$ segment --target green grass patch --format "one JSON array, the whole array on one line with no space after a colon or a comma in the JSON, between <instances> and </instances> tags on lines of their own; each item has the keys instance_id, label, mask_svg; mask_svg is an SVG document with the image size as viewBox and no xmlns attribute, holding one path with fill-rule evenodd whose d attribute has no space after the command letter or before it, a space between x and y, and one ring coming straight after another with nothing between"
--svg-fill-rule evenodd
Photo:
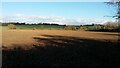
<instances>
[{"instance_id":1,"label":"green grass patch","mask_svg":"<svg viewBox=\"0 0 120 68\"><path fill-rule=\"evenodd\" d=\"M9 28L6 26L0 26L0 30L5 30Z\"/></svg>"},{"instance_id":2,"label":"green grass patch","mask_svg":"<svg viewBox=\"0 0 120 68\"><path fill-rule=\"evenodd\" d=\"M58 29L56 30L63 29L64 26L56 25L16 25L16 29L29 29L27 30L31 29L29 30L42 29L46 29L53 30L56 29L54 30ZM5 30L3 29L9 29L8 26L0 26L0 30L1 29Z\"/></svg>"}]
</instances>

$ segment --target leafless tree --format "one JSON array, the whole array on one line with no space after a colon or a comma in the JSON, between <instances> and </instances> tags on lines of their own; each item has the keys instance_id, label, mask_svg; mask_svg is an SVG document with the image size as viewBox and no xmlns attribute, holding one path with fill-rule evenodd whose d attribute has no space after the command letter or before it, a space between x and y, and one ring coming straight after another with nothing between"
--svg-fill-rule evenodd
<instances>
[{"instance_id":1,"label":"leafless tree","mask_svg":"<svg viewBox=\"0 0 120 68\"><path fill-rule=\"evenodd\" d=\"M118 23L119 27L120 30L120 0L110 0L110 1L106 3L109 5L111 5L117 8L116 9L115 11L116 11L115 15L112 16L114 19L115 17Z\"/></svg>"}]
</instances>

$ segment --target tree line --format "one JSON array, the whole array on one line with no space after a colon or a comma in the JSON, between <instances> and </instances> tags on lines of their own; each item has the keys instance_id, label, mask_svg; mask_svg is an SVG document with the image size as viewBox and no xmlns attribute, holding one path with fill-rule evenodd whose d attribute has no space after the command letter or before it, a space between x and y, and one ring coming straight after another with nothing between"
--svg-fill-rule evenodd
<instances>
[{"instance_id":1,"label":"tree line","mask_svg":"<svg viewBox=\"0 0 120 68\"><path fill-rule=\"evenodd\" d=\"M36 23L38 24L34 23L30 24L31 23L25 23L13 22L9 22L7 23L1 22L1 25L4 26L8 26L9 24L18 25L58 25L60 24L52 23Z\"/></svg>"}]
</instances>

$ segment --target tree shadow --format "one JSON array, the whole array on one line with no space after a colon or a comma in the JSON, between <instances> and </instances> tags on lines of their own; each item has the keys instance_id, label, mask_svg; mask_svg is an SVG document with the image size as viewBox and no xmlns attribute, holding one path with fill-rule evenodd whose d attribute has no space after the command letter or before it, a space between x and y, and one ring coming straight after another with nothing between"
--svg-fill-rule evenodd
<instances>
[{"instance_id":1,"label":"tree shadow","mask_svg":"<svg viewBox=\"0 0 120 68\"><path fill-rule=\"evenodd\" d=\"M39 44L34 45L33 44L33 48L26 50L20 47L17 47L13 49L3 49L3 56L2 54L3 60L3 68L14 67L19 67L23 68L28 67L34 67L39 66L37 67L42 67L47 68L45 67L58 68L64 67L81 68L115 68L120 67L119 63L120 61L120 49L119 42L112 42L104 40L99 40L87 39L72 37L61 36L49 35L42 35L45 37L50 37L48 38L34 38ZM44 44L40 44L41 43L45 43Z\"/></svg>"},{"instance_id":2,"label":"tree shadow","mask_svg":"<svg viewBox=\"0 0 120 68\"><path fill-rule=\"evenodd\" d=\"M103 34L106 35L117 36L119 37L120 36L119 33L117 34Z\"/></svg>"},{"instance_id":3,"label":"tree shadow","mask_svg":"<svg viewBox=\"0 0 120 68\"><path fill-rule=\"evenodd\" d=\"M114 29L110 30L106 29L99 29L97 30L86 30L89 31L101 32L120 32L120 30L118 29Z\"/></svg>"}]
</instances>

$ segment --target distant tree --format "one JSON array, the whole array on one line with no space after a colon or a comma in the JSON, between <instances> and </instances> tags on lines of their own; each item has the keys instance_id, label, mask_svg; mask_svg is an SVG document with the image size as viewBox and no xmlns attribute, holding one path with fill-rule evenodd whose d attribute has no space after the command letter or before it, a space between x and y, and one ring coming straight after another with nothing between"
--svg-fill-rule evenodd
<instances>
[{"instance_id":1,"label":"distant tree","mask_svg":"<svg viewBox=\"0 0 120 68\"><path fill-rule=\"evenodd\" d=\"M0 26L2 26L2 22L0 22Z\"/></svg>"},{"instance_id":2,"label":"distant tree","mask_svg":"<svg viewBox=\"0 0 120 68\"><path fill-rule=\"evenodd\" d=\"M13 24L9 24L8 27L10 29L16 29L16 25Z\"/></svg>"},{"instance_id":3,"label":"distant tree","mask_svg":"<svg viewBox=\"0 0 120 68\"><path fill-rule=\"evenodd\" d=\"M116 22L106 22L105 25L105 29L111 30L116 29L118 29L118 23Z\"/></svg>"},{"instance_id":4,"label":"distant tree","mask_svg":"<svg viewBox=\"0 0 120 68\"><path fill-rule=\"evenodd\" d=\"M96 25L96 30L101 30L102 28L102 26L98 25Z\"/></svg>"},{"instance_id":5,"label":"distant tree","mask_svg":"<svg viewBox=\"0 0 120 68\"><path fill-rule=\"evenodd\" d=\"M120 0L110 0L110 1L106 3L110 6L114 6L116 8L115 11L115 15L111 16L114 18L116 18L117 21L119 26L120 26Z\"/></svg>"},{"instance_id":6,"label":"distant tree","mask_svg":"<svg viewBox=\"0 0 120 68\"><path fill-rule=\"evenodd\" d=\"M114 6L116 8L115 11L115 15L114 15L111 17L115 18L118 23L117 22L118 26L118 30L120 33L120 0L108 0L110 1L106 3L110 6Z\"/></svg>"},{"instance_id":7,"label":"distant tree","mask_svg":"<svg viewBox=\"0 0 120 68\"><path fill-rule=\"evenodd\" d=\"M73 26L64 26L64 29L67 30L75 30L75 27Z\"/></svg>"},{"instance_id":8,"label":"distant tree","mask_svg":"<svg viewBox=\"0 0 120 68\"><path fill-rule=\"evenodd\" d=\"M87 28L83 26L80 26L79 30L87 30Z\"/></svg>"}]
</instances>

